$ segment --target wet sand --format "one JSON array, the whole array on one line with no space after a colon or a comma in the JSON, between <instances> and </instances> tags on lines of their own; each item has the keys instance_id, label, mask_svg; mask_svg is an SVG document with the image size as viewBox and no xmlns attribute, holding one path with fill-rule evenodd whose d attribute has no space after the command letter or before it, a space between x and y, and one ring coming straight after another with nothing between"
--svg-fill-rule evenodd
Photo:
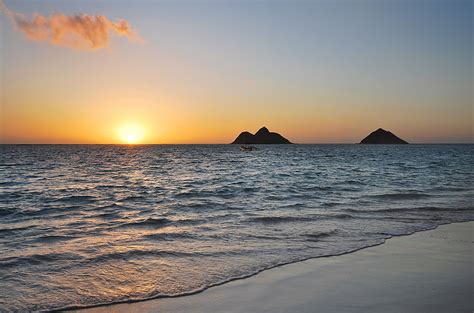
<instances>
[{"instance_id":1,"label":"wet sand","mask_svg":"<svg viewBox=\"0 0 474 313\"><path fill-rule=\"evenodd\" d=\"M78 311L82 313L130 312L316 312L472 312L474 308L472 297L474 290L473 236L474 222L468 222L440 226L436 229L390 239L385 244L340 256L313 259L268 270L249 278L235 281L209 289L195 295L173 298L165 298L127 304L119 304L99 307Z\"/></svg>"}]
</instances>

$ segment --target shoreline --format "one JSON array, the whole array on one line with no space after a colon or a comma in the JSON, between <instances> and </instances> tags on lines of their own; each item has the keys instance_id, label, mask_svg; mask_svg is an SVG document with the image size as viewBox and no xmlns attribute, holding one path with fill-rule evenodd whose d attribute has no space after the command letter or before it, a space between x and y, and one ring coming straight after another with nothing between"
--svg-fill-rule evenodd
<instances>
[{"instance_id":1,"label":"shoreline","mask_svg":"<svg viewBox=\"0 0 474 313\"><path fill-rule=\"evenodd\" d=\"M470 235L472 240L472 230L474 226L474 221L452 223L441 224L436 227L407 234L392 236L381 243L335 255L321 256L290 263L277 265L245 276L214 284L205 288L174 296L159 296L147 299L128 300L114 303L80 307L76 306L53 310L53 312L60 311L91 313L120 312L134 311L143 312L154 312L163 310L167 312L180 312L184 311L195 312L201 312L194 306L203 306L203 301L214 294L222 293L229 289L243 285L252 288L256 281L259 286L263 278L268 284L264 289L271 289L275 287L271 281L271 277L276 272L285 272L288 280L294 277L296 272L300 271L299 267L305 268L310 274L319 268L329 266L333 263L345 262L347 259L363 257L362 263L371 263L373 258L377 259L389 256L392 246L401 246L402 250L413 241L421 245L425 244L430 233L446 233L457 237L461 231L466 237L466 228L470 229ZM219 303L215 303L213 307L206 310L213 310L235 312L224 303L220 307ZM310 289L313 287L324 288L322 281L318 286L306 286ZM236 292L232 290L228 292L233 296ZM237 308L236 312L248 310ZM423 256L417 248L419 258ZM260 301L253 303L258 306ZM470 273L471 279L473 274L471 269ZM329 276L325 280L332 280ZM291 306L288 310L295 310ZM409 242L408 238L414 239ZM472 278L471 280L471 291L472 289ZM371 255L370 259L366 254ZM243 301L247 300L243 297Z\"/></svg>"}]
</instances>

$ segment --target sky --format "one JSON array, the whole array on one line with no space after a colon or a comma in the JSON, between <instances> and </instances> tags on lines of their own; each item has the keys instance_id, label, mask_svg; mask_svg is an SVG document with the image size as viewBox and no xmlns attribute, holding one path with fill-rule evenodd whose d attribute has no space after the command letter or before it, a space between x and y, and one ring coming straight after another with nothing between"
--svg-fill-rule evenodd
<instances>
[{"instance_id":1,"label":"sky","mask_svg":"<svg viewBox=\"0 0 474 313\"><path fill-rule=\"evenodd\" d=\"M473 1L443 0L325 0L305 1L171 0L167 1L137 0L67 0L2 0L0 7L0 143L7 143L164 143L230 143L243 130L255 132L263 125L297 143L356 143L378 127L384 128L412 143L473 143Z\"/></svg>"}]
</instances>

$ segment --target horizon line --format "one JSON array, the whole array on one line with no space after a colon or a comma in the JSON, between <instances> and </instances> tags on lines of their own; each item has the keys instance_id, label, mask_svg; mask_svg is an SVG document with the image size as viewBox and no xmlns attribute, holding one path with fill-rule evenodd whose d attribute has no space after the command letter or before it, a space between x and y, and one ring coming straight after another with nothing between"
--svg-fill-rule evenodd
<instances>
[{"instance_id":1,"label":"horizon line","mask_svg":"<svg viewBox=\"0 0 474 313\"><path fill-rule=\"evenodd\" d=\"M0 145L107 145L130 146L135 146L158 145L236 145L236 146L241 144L225 143L137 143L133 144L121 143L0 143ZM362 143L358 142L346 143L341 142L327 143L294 143L289 144L251 144L254 145L263 145L261 146L274 145L288 146L295 145L358 145ZM462 144L469 145L473 145L474 142L437 142L433 143L427 142L409 142L408 145L458 145ZM393 144L361 144L364 145L395 145Z\"/></svg>"}]
</instances>

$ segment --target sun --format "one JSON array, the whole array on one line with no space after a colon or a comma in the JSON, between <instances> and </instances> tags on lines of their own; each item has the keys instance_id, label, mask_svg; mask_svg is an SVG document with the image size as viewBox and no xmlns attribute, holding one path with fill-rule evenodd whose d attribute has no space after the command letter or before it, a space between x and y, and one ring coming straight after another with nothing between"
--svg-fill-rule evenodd
<instances>
[{"instance_id":1,"label":"sun","mask_svg":"<svg viewBox=\"0 0 474 313\"><path fill-rule=\"evenodd\" d=\"M130 144L137 144L141 142L144 136L145 132L144 128L140 125L135 123L128 123L130 124L125 124L119 127L118 130L118 134L120 139L123 143Z\"/></svg>"}]
</instances>

